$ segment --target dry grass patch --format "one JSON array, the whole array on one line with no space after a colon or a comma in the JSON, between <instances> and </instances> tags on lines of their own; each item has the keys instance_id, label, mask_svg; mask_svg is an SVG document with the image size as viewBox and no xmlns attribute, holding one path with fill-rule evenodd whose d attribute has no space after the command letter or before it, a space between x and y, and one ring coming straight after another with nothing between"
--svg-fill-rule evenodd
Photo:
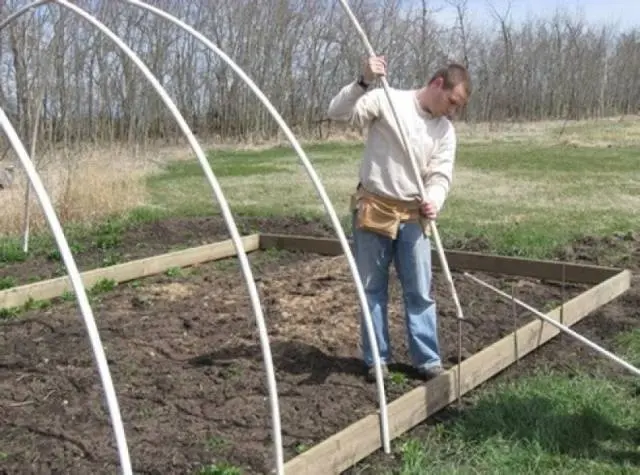
<instances>
[{"instance_id":1,"label":"dry grass patch","mask_svg":"<svg viewBox=\"0 0 640 475\"><path fill-rule=\"evenodd\" d=\"M117 214L148 203L148 194L144 179L149 173L160 170L161 160L165 160L172 155L153 150L113 145L109 147L92 147L84 146L66 150L48 150L36 156L36 167L60 221L64 224L70 222L93 223L109 215ZM26 189L28 185L28 178L18 165L16 180L12 187L0 192L2 203L0 210L0 229L3 235L14 235L20 233L23 225ZM42 209L35 193L31 189L30 198L31 230L36 232L48 228Z\"/></svg>"},{"instance_id":2,"label":"dry grass patch","mask_svg":"<svg viewBox=\"0 0 640 475\"><path fill-rule=\"evenodd\" d=\"M158 299L172 301L181 300L193 295L196 289L196 285L174 282L155 285L149 289L149 293Z\"/></svg>"},{"instance_id":3,"label":"dry grass patch","mask_svg":"<svg viewBox=\"0 0 640 475\"><path fill-rule=\"evenodd\" d=\"M506 142L532 142L542 145L563 144L584 147L592 147L629 146L640 145L640 116L631 115L626 116L576 121L572 120L553 120L534 122L491 122L476 123L456 122L456 128L461 142L466 144L493 142L497 141Z\"/></svg>"}]
</instances>

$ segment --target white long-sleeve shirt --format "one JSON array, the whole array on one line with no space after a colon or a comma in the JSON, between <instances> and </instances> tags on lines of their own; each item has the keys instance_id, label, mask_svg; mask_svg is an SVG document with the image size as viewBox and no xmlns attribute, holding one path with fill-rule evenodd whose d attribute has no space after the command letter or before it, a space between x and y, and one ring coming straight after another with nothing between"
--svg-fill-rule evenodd
<instances>
[{"instance_id":1,"label":"white long-sleeve shirt","mask_svg":"<svg viewBox=\"0 0 640 475\"><path fill-rule=\"evenodd\" d=\"M412 201L420 195L409 156L402 144L402 139L384 89L378 88L366 91L354 81L343 88L332 100L328 109L329 119L347 122L354 126L368 130L363 159L360 167L359 176L362 185L371 192L399 200ZM415 90L400 90L390 88L390 95L414 153L428 199L433 202L440 211L451 187L456 150L456 134L452 123L445 117L433 117L419 106Z\"/></svg>"}]
</instances>

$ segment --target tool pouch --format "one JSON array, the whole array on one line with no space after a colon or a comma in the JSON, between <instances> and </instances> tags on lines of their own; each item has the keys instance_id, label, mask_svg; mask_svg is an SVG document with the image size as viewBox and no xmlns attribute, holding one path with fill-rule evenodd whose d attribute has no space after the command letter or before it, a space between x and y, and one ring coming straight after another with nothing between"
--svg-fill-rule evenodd
<instances>
[{"instance_id":1,"label":"tool pouch","mask_svg":"<svg viewBox=\"0 0 640 475\"><path fill-rule=\"evenodd\" d=\"M395 209L380 202L365 198L358 199L356 207L356 217L355 224L358 229L369 231L394 239L397 237L398 229L400 222L400 217Z\"/></svg>"}]
</instances>

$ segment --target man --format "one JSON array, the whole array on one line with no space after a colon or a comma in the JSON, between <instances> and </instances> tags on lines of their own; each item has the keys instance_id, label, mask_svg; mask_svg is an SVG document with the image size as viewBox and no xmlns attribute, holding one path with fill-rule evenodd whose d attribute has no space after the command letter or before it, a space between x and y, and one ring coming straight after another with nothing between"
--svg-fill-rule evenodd
<instances>
[{"instance_id":1,"label":"man","mask_svg":"<svg viewBox=\"0 0 640 475\"><path fill-rule=\"evenodd\" d=\"M436 306L431 297L431 248L428 233L428 220L435 220L443 206L451 185L456 149L456 134L450 119L467 101L471 93L471 82L467 70L459 64L451 64L437 72L424 87L414 90L400 90L389 88L395 109L402 123L422 178L427 199L422 201L408 153L404 148L394 115L383 89L370 87L377 78L386 74L385 57L367 58L360 79L345 86L331 101L327 112L330 118L368 129L363 159L359 174L360 182L353 200L353 224L354 256L368 302L385 377L391 357L387 315L389 266L393 259L402 288L410 356L413 365L425 380L443 373L438 340ZM363 321L361 327L362 351L369 381L375 380L372 353Z\"/></svg>"}]
</instances>

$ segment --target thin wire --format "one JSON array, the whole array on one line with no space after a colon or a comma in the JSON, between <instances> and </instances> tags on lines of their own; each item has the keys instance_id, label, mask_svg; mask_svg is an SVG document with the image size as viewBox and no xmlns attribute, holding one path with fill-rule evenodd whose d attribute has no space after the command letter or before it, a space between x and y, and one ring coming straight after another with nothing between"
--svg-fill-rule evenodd
<instances>
[{"instance_id":1,"label":"thin wire","mask_svg":"<svg viewBox=\"0 0 640 475\"><path fill-rule=\"evenodd\" d=\"M514 302L538 316L540 318L595 350L604 356L617 363L640 377L640 370L614 354L592 342L590 340L574 331L570 328L553 319L529 305L514 297L510 297L509 295L488 283L466 272L463 274L472 280L489 289L492 290L504 298Z\"/></svg>"}]
</instances>

